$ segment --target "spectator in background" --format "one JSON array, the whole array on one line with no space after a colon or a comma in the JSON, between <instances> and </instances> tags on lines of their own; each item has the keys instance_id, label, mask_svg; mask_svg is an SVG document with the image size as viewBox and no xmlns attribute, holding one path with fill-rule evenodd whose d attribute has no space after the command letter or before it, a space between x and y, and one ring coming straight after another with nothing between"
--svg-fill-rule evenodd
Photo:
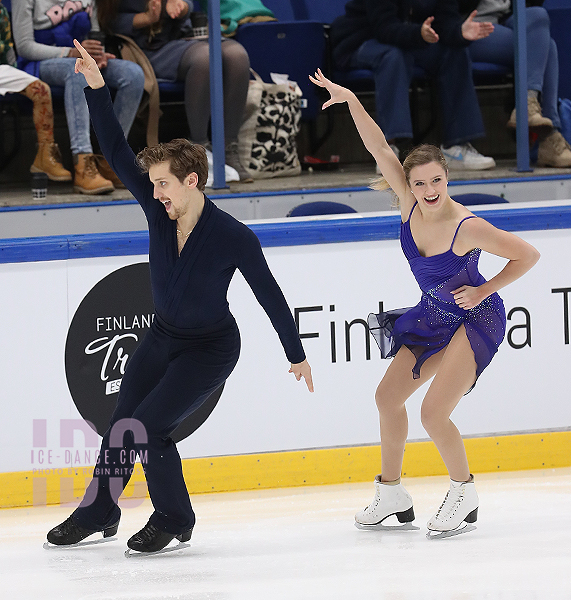
<instances>
[{"instance_id":1,"label":"spectator in background","mask_svg":"<svg viewBox=\"0 0 571 600\"><path fill-rule=\"evenodd\" d=\"M493 24L474 21L475 11L466 19L462 17L456 0L351 0L346 4L345 13L332 23L331 33L334 60L341 69L365 68L374 71L376 107L376 118L392 148L399 155L395 143L400 138L413 138L409 101L409 89L415 66L419 66L438 82L443 122L443 143L441 148L451 170L481 170L495 167L495 159L481 155L475 150L470 142L486 135L472 78L471 64L467 46L473 41L488 36L493 29Z\"/></svg>"},{"instance_id":2,"label":"spectator in background","mask_svg":"<svg viewBox=\"0 0 571 600\"><path fill-rule=\"evenodd\" d=\"M225 36L233 36L240 25L248 23L257 23L277 20L271 10L264 6L261 0L220 0L220 13L222 24L222 31Z\"/></svg>"},{"instance_id":3,"label":"spectator in background","mask_svg":"<svg viewBox=\"0 0 571 600\"><path fill-rule=\"evenodd\" d=\"M561 124L558 111L558 54L556 45L550 34L550 21L547 11L541 6L528 6L525 12L527 40L527 60L528 122L530 130L539 133L538 165L550 167L571 167L571 148L560 132ZM514 66L514 23L511 0L479 0L477 20L484 19L495 24L493 32L486 38L474 42L468 49L473 61L498 63L510 68ZM508 122L509 127L515 128L516 124L515 108ZM527 4L543 4L542 0L533 2L528 0Z\"/></svg>"},{"instance_id":4,"label":"spectator in background","mask_svg":"<svg viewBox=\"0 0 571 600\"><path fill-rule=\"evenodd\" d=\"M20 67L48 84L64 87L65 110L75 170L74 183L75 191L86 194L98 194L110 192L121 183L103 158L97 158L93 153L90 137L90 118L83 90L85 82L74 73L76 59L80 56L73 44L73 39L84 40L86 48L95 59L110 87L115 90L114 110L125 134L129 132L138 109L143 91L144 79L142 69L134 63L117 59L111 54L105 52L101 42L87 38L92 30L99 30L92 0L77 0L72 2L61 0L19 0L13 4L12 23Z\"/></svg>"},{"instance_id":5,"label":"spectator in background","mask_svg":"<svg viewBox=\"0 0 571 600\"><path fill-rule=\"evenodd\" d=\"M211 149L208 133L210 114L209 48L207 39L192 38L192 25L189 18L194 6L190 0L168 0L162 4L160 0L97 0L98 13L102 27L108 31L131 37L142 48L152 65L157 78L173 81L181 81L185 83L184 100L191 141ZM249 84L249 58L245 49L235 40L223 39L222 50L224 102L224 121L226 142L225 163L237 170L242 182L254 181L240 163L238 151L238 133L241 125Z\"/></svg>"},{"instance_id":6,"label":"spectator in background","mask_svg":"<svg viewBox=\"0 0 571 600\"><path fill-rule=\"evenodd\" d=\"M0 1L0 96L9 93L21 93L30 99L33 103L33 120L37 135L38 143L38 151L30 170L34 173L43 172L53 181L71 181L72 177L71 173L64 168L61 162L61 155L57 145L54 140L53 110L50 89L48 85L36 78L16 68L16 57L13 46L9 16L7 11Z\"/></svg>"}]
</instances>

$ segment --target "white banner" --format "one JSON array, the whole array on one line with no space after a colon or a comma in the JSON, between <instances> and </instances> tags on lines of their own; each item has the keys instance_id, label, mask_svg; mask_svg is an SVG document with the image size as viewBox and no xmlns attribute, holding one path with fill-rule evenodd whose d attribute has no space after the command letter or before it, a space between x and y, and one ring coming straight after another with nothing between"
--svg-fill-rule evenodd
<instances>
[{"instance_id":1,"label":"white banner","mask_svg":"<svg viewBox=\"0 0 571 600\"><path fill-rule=\"evenodd\" d=\"M421 296L397 240L265 248L265 255L297 319L308 359L313 369L315 393L310 395L303 382L296 382L273 328L239 272L230 286L229 301L242 335L242 356L210 418L196 432L178 444L182 458L378 443L378 420L373 391L389 363L381 360L373 339L365 331L364 322L369 312L377 311L381 301L386 309L413 306ZM147 261L145 255L0 265L0 313L3 317L3 333L0 348L0 388L5 419L0 444L0 472L91 465L95 459L99 438L81 433L81 420L67 381L82 381L82 371L66 374L66 344L73 317L84 300L105 277L128 265ZM525 232L521 236L537 247L543 256L537 266L520 280L500 292L508 315L506 339L474 390L461 401L452 417L464 436L570 427L571 409L568 372L571 361L569 306L571 291L571 229L560 230ZM145 332L144 314L127 323L120 315L94 315L93 360L99 360L101 382L108 401L114 403L120 380L112 371L119 372L128 358L119 345L98 348L112 339L113 324L132 330L131 339ZM409 400L409 439L427 438L419 419L424 387ZM485 254L481 260L481 271L487 279L503 267L506 261Z\"/></svg>"}]
</instances>

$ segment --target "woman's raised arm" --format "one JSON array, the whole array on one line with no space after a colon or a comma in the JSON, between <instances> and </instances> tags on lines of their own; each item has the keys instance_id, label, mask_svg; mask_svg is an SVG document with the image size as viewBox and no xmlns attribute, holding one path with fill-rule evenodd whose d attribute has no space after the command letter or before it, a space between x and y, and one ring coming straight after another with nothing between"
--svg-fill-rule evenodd
<instances>
[{"instance_id":1,"label":"woman's raised arm","mask_svg":"<svg viewBox=\"0 0 571 600\"><path fill-rule=\"evenodd\" d=\"M350 112L364 145L374 158L383 176L389 185L399 198L402 212L408 213L412 207L414 199L409 189L401 163L389 145L382 131L375 121L366 111L353 92L334 83L323 75L319 68L315 75L309 77L313 83L326 89L332 97L322 105L323 109L337 103L347 102Z\"/></svg>"}]
</instances>

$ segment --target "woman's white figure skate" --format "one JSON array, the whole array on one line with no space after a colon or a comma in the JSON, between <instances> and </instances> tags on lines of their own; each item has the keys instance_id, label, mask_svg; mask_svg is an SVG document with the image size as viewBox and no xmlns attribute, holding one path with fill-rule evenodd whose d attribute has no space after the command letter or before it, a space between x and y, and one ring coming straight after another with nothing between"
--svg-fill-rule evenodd
<instances>
[{"instance_id":1,"label":"woman's white figure skate","mask_svg":"<svg viewBox=\"0 0 571 600\"><path fill-rule=\"evenodd\" d=\"M419 528L411 524L415 517L414 514L412 498L401 484L391 485L381 483L381 475L377 475L374 482L376 490L375 496L372 503L364 509L355 515L355 526L360 529L367 530L401 531L406 530L419 530ZM394 514L401 525L384 525L383 522Z\"/></svg>"},{"instance_id":2,"label":"woman's white figure skate","mask_svg":"<svg viewBox=\"0 0 571 600\"><path fill-rule=\"evenodd\" d=\"M473 474L468 482L458 482L451 479L450 488L442 504L436 513L429 521L427 525L429 530L427 534L427 539L440 539L453 536L474 530L478 512L479 500L475 488Z\"/></svg>"}]
</instances>

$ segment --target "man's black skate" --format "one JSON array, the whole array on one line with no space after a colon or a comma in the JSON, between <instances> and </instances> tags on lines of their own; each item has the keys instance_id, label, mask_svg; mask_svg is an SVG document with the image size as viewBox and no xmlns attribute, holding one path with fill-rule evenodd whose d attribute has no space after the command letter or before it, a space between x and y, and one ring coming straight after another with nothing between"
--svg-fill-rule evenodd
<instances>
[{"instance_id":1,"label":"man's black skate","mask_svg":"<svg viewBox=\"0 0 571 600\"><path fill-rule=\"evenodd\" d=\"M129 549L139 553L143 553L147 554L154 553L166 552L183 548L189 545L184 543L190 540L192 533L192 528L186 532L176 535L160 530L150 523L147 523L144 528L130 538L127 543ZM168 544L175 538L179 541L179 544L173 548L165 549ZM128 557L133 555L129 550L124 554Z\"/></svg>"},{"instance_id":2,"label":"man's black skate","mask_svg":"<svg viewBox=\"0 0 571 600\"><path fill-rule=\"evenodd\" d=\"M76 523L71 515L65 521L48 532L47 537L48 542L55 546L68 546L77 544L89 536L100 531L103 533L103 538L110 538L116 535L119 525L119 521L112 525L102 530L95 530L85 529ZM49 547L46 543L43 547Z\"/></svg>"}]
</instances>

